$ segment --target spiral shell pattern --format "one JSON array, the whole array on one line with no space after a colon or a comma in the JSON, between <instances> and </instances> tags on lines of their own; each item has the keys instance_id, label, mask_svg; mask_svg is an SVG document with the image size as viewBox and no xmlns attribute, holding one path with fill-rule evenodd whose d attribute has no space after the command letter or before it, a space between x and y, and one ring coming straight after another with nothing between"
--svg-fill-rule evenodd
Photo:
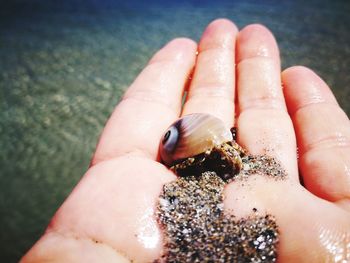
<instances>
[{"instance_id":1,"label":"spiral shell pattern","mask_svg":"<svg viewBox=\"0 0 350 263\"><path fill-rule=\"evenodd\" d=\"M216 117L208 114L197 113L188 115L187 115L173 123L166 131L160 144L160 154L161 158L166 165L171 166L184 159L203 153L208 150L225 142L232 141L233 139L232 135L229 129L227 129L222 121Z\"/></svg>"}]
</instances>

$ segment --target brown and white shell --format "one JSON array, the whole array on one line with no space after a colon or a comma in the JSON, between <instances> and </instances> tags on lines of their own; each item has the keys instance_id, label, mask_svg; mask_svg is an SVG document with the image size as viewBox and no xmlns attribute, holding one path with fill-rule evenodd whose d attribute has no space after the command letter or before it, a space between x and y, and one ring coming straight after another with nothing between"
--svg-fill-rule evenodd
<instances>
[{"instance_id":1,"label":"brown and white shell","mask_svg":"<svg viewBox=\"0 0 350 263\"><path fill-rule=\"evenodd\" d=\"M220 119L209 114L197 113L184 116L171 125L166 131L160 144L160 155L162 160L167 166L171 166L184 159L195 156L222 144L222 143L232 141L233 139L231 132Z\"/></svg>"}]
</instances>

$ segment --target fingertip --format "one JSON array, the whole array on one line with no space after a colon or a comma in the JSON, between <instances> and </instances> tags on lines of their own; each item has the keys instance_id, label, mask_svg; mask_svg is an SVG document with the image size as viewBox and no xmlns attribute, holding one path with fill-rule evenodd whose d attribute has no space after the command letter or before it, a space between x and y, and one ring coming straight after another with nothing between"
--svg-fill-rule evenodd
<instances>
[{"instance_id":1,"label":"fingertip","mask_svg":"<svg viewBox=\"0 0 350 263\"><path fill-rule=\"evenodd\" d=\"M241 31L242 32L246 31L250 32L257 31L266 31L266 30L270 32L267 28L267 27L262 24L258 23L253 23L255 24L250 24L243 27Z\"/></svg>"},{"instance_id":2,"label":"fingertip","mask_svg":"<svg viewBox=\"0 0 350 263\"><path fill-rule=\"evenodd\" d=\"M235 43L235 39L238 32L238 28L233 22L228 19L224 18L220 18L213 21L207 26L204 32L200 41L199 52L215 48L222 48L229 49L233 50Z\"/></svg>"},{"instance_id":3,"label":"fingertip","mask_svg":"<svg viewBox=\"0 0 350 263\"><path fill-rule=\"evenodd\" d=\"M259 34L265 35L269 37L273 36L272 32L264 25L262 24L256 23L254 24L250 24L245 26L240 32L246 36L254 35Z\"/></svg>"},{"instance_id":4,"label":"fingertip","mask_svg":"<svg viewBox=\"0 0 350 263\"><path fill-rule=\"evenodd\" d=\"M279 60L279 52L276 40L272 33L268 28L263 25L259 24L251 24L246 26L238 33L237 44L237 63L245 59L256 57L268 57Z\"/></svg>"},{"instance_id":5,"label":"fingertip","mask_svg":"<svg viewBox=\"0 0 350 263\"><path fill-rule=\"evenodd\" d=\"M193 40L189 38L181 37L183 38L176 38L170 41L153 56L149 63L150 64L161 61L168 60L183 61L187 61L189 56L190 57L195 58L195 56L197 48L197 43Z\"/></svg>"},{"instance_id":6,"label":"fingertip","mask_svg":"<svg viewBox=\"0 0 350 263\"><path fill-rule=\"evenodd\" d=\"M294 79L293 78L302 76L315 75L318 77L316 73L308 67L300 65L294 65L296 66L292 66L282 71L282 75L286 80L290 78Z\"/></svg>"},{"instance_id":7,"label":"fingertip","mask_svg":"<svg viewBox=\"0 0 350 263\"><path fill-rule=\"evenodd\" d=\"M229 19L225 18L218 18L209 23L209 25L207 27L208 30L217 28L221 28L228 29L233 31L237 31L238 33L238 29L234 22Z\"/></svg>"},{"instance_id":8,"label":"fingertip","mask_svg":"<svg viewBox=\"0 0 350 263\"><path fill-rule=\"evenodd\" d=\"M169 48L174 48L183 49L192 48L192 49L197 47L197 43L193 40L189 38L183 37L178 37L168 42L164 47Z\"/></svg>"},{"instance_id":9,"label":"fingertip","mask_svg":"<svg viewBox=\"0 0 350 263\"><path fill-rule=\"evenodd\" d=\"M304 66L294 66L284 70L282 73L282 81L284 89L283 89L286 100L289 113L293 116L295 112L304 107L310 104L321 103L326 103L338 105L336 100L331 90L325 82L312 70Z\"/></svg>"}]
</instances>

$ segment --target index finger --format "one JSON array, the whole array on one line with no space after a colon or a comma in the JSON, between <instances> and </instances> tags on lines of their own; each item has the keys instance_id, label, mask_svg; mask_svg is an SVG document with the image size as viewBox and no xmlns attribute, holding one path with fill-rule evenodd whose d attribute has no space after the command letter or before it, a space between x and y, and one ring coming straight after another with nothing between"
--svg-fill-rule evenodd
<instances>
[{"instance_id":1,"label":"index finger","mask_svg":"<svg viewBox=\"0 0 350 263\"><path fill-rule=\"evenodd\" d=\"M113 112L104 129L101 136L91 163L93 165L101 161L111 159L127 153L139 153L156 160L158 150L158 146L160 138L165 129L179 116L181 108L181 101L184 87L195 63L196 51L196 43L190 39L180 38L172 41L155 54L148 64L128 89L122 99Z\"/></svg>"}]
</instances>

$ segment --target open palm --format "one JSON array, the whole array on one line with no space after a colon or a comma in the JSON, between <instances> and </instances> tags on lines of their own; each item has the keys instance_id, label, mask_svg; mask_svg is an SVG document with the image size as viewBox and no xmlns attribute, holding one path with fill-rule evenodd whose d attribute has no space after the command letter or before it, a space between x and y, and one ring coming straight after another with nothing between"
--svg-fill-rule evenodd
<instances>
[{"instance_id":1,"label":"open palm","mask_svg":"<svg viewBox=\"0 0 350 263\"><path fill-rule=\"evenodd\" d=\"M225 188L225 209L238 217L249 215L254 207L260 214L269 213L275 216L280 232L278 255L279 262L347 262L350 258L350 122L345 113L341 110L327 85L312 71L303 67L292 67L281 73L278 47L271 33L262 25L249 25L239 32L233 23L227 20L220 19L211 23L204 32L197 51L197 45L189 39L174 39L156 54L128 90L110 118L102 134L92 161L91 167L55 215L43 236L23 258L22 262L129 262L152 262L162 254L162 235L154 215L157 199L163 184L175 179L175 175L158 161L158 146L161 136L168 126L180 116L197 112L209 113L222 119L228 127L238 126L238 142L252 154L268 154L280 160L288 173L288 178L282 182L256 175L243 182L233 182ZM182 93L188 87L188 95L182 109ZM194 68L191 83L187 82ZM300 155L297 159L297 146ZM300 182L302 177L304 187Z\"/></svg>"}]
</instances>

